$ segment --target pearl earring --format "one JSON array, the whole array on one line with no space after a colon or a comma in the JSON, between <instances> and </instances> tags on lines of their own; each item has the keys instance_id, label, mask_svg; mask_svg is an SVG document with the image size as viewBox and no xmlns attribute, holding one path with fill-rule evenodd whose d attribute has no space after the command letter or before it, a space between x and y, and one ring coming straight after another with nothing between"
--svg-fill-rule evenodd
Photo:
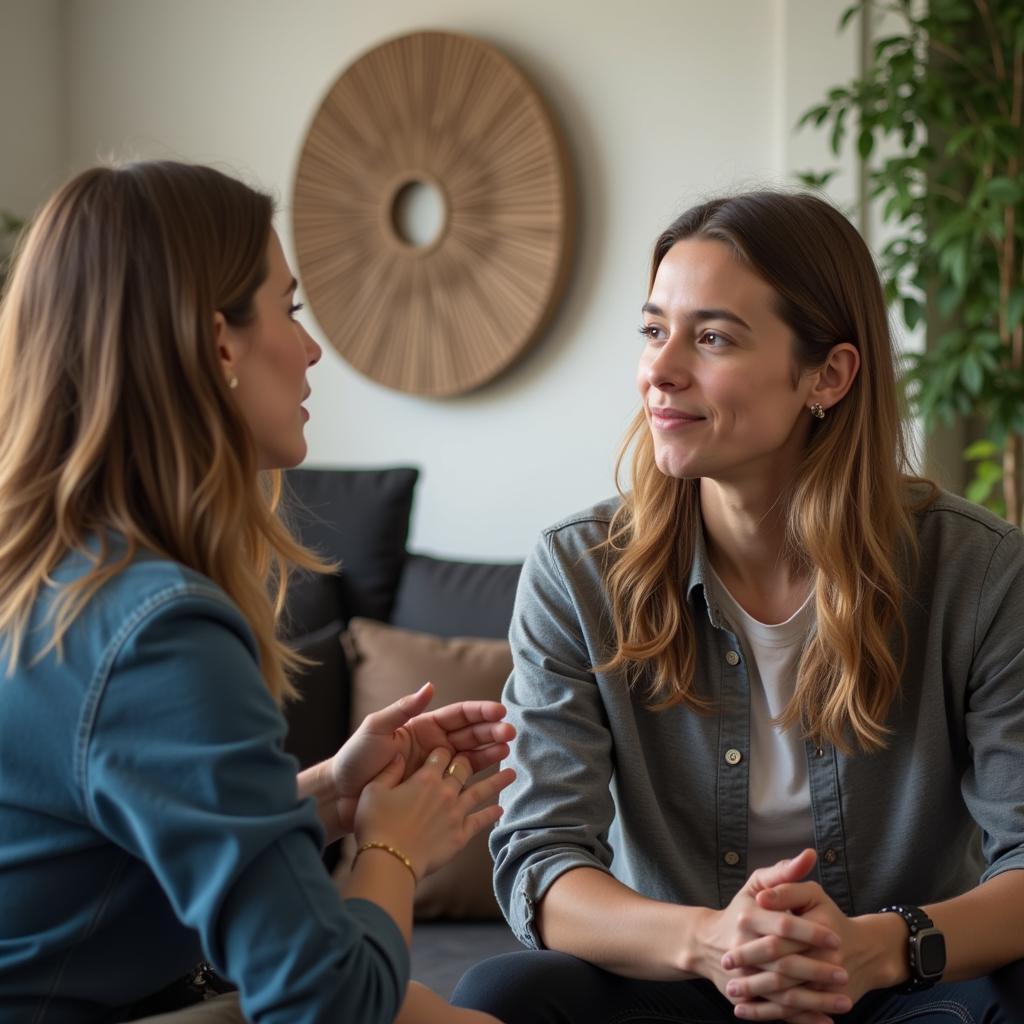
<instances>
[{"instance_id":1,"label":"pearl earring","mask_svg":"<svg viewBox=\"0 0 1024 1024\"><path fill-rule=\"evenodd\" d=\"M237 389L239 382L236 376L232 375L228 383L229 388L233 390Z\"/></svg>"}]
</instances>

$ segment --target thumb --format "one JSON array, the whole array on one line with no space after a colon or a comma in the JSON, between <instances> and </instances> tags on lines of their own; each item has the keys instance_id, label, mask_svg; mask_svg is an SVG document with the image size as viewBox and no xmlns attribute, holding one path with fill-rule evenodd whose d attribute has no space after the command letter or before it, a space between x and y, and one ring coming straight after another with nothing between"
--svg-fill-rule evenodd
<instances>
[{"instance_id":1,"label":"thumb","mask_svg":"<svg viewBox=\"0 0 1024 1024\"><path fill-rule=\"evenodd\" d=\"M427 681L414 693L405 695L379 711L367 716L365 726L370 733L380 736L389 736L396 730L407 723L410 719L423 712L433 696L433 684Z\"/></svg>"}]
</instances>

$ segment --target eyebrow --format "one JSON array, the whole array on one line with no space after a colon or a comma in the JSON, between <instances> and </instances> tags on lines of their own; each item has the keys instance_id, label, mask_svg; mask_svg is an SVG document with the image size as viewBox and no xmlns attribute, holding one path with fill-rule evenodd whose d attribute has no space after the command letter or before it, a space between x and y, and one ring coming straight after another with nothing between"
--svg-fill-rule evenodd
<instances>
[{"instance_id":1,"label":"eyebrow","mask_svg":"<svg viewBox=\"0 0 1024 1024\"><path fill-rule=\"evenodd\" d=\"M690 321L723 320L737 324L750 331L749 325L738 315L724 308L709 308L707 309L697 309L686 315L685 319ZM642 306L642 313L646 313L663 318L667 318L663 309L655 304L648 302Z\"/></svg>"},{"instance_id":2,"label":"eyebrow","mask_svg":"<svg viewBox=\"0 0 1024 1024\"><path fill-rule=\"evenodd\" d=\"M288 286L282 294L285 298L286 297L293 293L298 287L298 282L296 278L292 277L290 282Z\"/></svg>"}]
</instances>

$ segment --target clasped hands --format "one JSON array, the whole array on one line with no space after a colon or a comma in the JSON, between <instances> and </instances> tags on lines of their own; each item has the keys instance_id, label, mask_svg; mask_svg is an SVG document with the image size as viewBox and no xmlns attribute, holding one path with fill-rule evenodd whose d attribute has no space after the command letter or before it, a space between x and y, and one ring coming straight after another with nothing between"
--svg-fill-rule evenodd
<instances>
[{"instance_id":1,"label":"clasped hands","mask_svg":"<svg viewBox=\"0 0 1024 1024\"><path fill-rule=\"evenodd\" d=\"M476 773L509 756L508 744L515 735L515 727L503 721L505 709L499 702L478 700L458 702L432 711L426 709L433 695L433 685L427 682L417 691L366 717L333 758L323 764L322 769L330 774L331 807L321 809L330 842L353 831L356 809L363 790L399 757L404 765L400 781L407 779L422 766L430 754L442 748L467 759L471 772Z\"/></svg>"},{"instance_id":2,"label":"clasped hands","mask_svg":"<svg viewBox=\"0 0 1024 1024\"><path fill-rule=\"evenodd\" d=\"M734 1005L735 1016L744 1020L781 1020L794 1024L831 1024L831 1014L848 1012L864 992L876 986L872 968L878 953L860 922L866 919L847 917L816 882L805 880L817 861L814 849L806 849L793 859L756 871L726 909L713 913L707 933L707 952L701 970Z\"/></svg>"}]
</instances>

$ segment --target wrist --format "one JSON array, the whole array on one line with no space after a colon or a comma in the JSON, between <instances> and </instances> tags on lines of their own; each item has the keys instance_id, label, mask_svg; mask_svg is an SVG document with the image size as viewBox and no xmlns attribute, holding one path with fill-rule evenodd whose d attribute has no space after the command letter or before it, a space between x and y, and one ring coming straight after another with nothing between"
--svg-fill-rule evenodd
<instances>
[{"instance_id":1,"label":"wrist","mask_svg":"<svg viewBox=\"0 0 1024 1024\"><path fill-rule=\"evenodd\" d=\"M678 957L677 968L686 973L710 979L715 971L720 971L722 951L712 939L715 922L722 912L710 908L700 907L688 908L689 926L681 930L682 938L682 948Z\"/></svg>"},{"instance_id":2,"label":"wrist","mask_svg":"<svg viewBox=\"0 0 1024 1024\"><path fill-rule=\"evenodd\" d=\"M907 955L907 926L898 915L891 913L876 913L853 918L852 922L860 935L859 949L863 951L864 965L865 991L869 990L889 988L904 984L910 979Z\"/></svg>"},{"instance_id":3,"label":"wrist","mask_svg":"<svg viewBox=\"0 0 1024 1024\"><path fill-rule=\"evenodd\" d=\"M359 845L353 860L353 869L358 860L365 854L375 853L386 854L402 865L410 873L414 887L422 876L410 857L401 848L384 841L370 840Z\"/></svg>"},{"instance_id":4,"label":"wrist","mask_svg":"<svg viewBox=\"0 0 1024 1024\"><path fill-rule=\"evenodd\" d=\"M911 904L891 904L881 909L880 913L898 916L905 924L907 930L906 939L906 964L907 984L902 990L906 992L919 992L929 989L942 980L946 966L946 951L945 938L941 930L936 927L926 911Z\"/></svg>"}]
</instances>

